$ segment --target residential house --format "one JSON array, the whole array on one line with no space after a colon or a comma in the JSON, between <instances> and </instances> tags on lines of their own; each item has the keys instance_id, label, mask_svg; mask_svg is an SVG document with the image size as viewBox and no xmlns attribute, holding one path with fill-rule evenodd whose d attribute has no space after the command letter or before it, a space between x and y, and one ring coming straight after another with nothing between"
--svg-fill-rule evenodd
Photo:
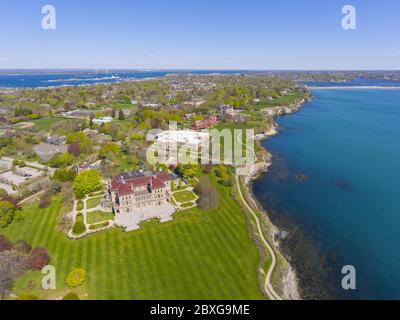
<instances>
[{"instance_id":1,"label":"residential house","mask_svg":"<svg viewBox=\"0 0 400 320\"><path fill-rule=\"evenodd\" d=\"M192 123L192 129L197 130L201 130L214 127L217 123L218 125L218 118L215 116L211 116L203 120L199 120Z\"/></svg>"}]
</instances>

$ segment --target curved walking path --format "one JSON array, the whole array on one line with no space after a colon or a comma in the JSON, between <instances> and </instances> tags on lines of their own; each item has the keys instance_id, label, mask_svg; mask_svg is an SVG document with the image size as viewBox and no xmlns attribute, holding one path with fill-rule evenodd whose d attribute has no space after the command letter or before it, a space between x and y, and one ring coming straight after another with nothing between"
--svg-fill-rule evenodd
<instances>
[{"instance_id":1,"label":"curved walking path","mask_svg":"<svg viewBox=\"0 0 400 320\"><path fill-rule=\"evenodd\" d=\"M257 215L244 198L240 186L239 175L236 175L236 181L239 194L242 201L246 207L250 212L256 221L258 232L262 241L267 248L269 252L272 261L266 276L265 281L265 290L268 296L272 300L283 300L275 291L271 283L271 278L276 266L277 261L275 253L270 245L266 239L263 233L259 217Z\"/></svg>"},{"instance_id":2,"label":"curved walking path","mask_svg":"<svg viewBox=\"0 0 400 320\"><path fill-rule=\"evenodd\" d=\"M265 280L265 285L264 283L265 290L268 296L272 300L283 300L277 292L274 289L271 283L271 279L277 263L276 255L273 249L268 242L265 237L261 225L260 220L258 216L250 206L243 196L242 191L240 185L239 173L237 168L236 175L236 182L240 198L246 207L255 219L259 235L261 239L268 251L272 260L268 271ZM246 147L242 140L242 131L237 137L238 142L242 145ZM251 165L253 165L257 158L256 154L254 149L250 151L253 151L254 161Z\"/></svg>"}]
</instances>

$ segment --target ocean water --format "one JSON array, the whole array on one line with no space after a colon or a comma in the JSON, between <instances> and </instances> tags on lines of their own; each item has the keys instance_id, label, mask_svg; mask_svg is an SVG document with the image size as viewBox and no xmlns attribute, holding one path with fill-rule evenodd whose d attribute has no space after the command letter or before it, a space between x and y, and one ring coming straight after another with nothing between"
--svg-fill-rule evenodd
<instances>
[{"instance_id":1,"label":"ocean water","mask_svg":"<svg viewBox=\"0 0 400 320\"><path fill-rule=\"evenodd\" d=\"M83 72L62 71L56 72L36 71L38 72L30 71L9 70L0 72L0 88L40 88L64 86L87 85L101 83L112 83L134 79L142 79L160 77L175 74L195 74L199 75L219 73L220 74L233 74L251 72L251 71L226 70L226 71L203 70L185 71L120 71L98 72L93 71Z\"/></svg>"},{"instance_id":2,"label":"ocean water","mask_svg":"<svg viewBox=\"0 0 400 320\"><path fill-rule=\"evenodd\" d=\"M269 212L273 222L283 229L289 231L289 237L282 242L282 248L289 256L298 273L303 296L308 298L381 299L400 299L400 89L377 90L373 89L319 89L313 91L314 100L306 104L299 113L278 118L281 134L264 142L264 146L273 154L273 164L270 171L254 183L253 190L256 196ZM343 291L341 284L343 265L353 265L356 269L357 290Z\"/></svg>"},{"instance_id":3,"label":"ocean water","mask_svg":"<svg viewBox=\"0 0 400 320\"><path fill-rule=\"evenodd\" d=\"M370 79L358 78L345 82L330 82L308 81L302 82L306 85L310 86L329 87L335 86L339 87L358 86L383 86L396 87L400 87L400 81L389 81L382 79Z\"/></svg>"}]
</instances>

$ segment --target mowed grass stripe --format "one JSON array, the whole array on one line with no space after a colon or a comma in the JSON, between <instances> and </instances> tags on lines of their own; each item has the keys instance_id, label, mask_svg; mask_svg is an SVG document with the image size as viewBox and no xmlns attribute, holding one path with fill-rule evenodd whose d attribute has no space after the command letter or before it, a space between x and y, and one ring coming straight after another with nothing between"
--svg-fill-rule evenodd
<instances>
[{"instance_id":1,"label":"mowed grass stripe","mask_svg":"<svg viewBox=\"0 0 400 320\"><path fill-rule=\"evenodd\" d=\"M138 251L137 258L141 260L142 264L139 271L143 278L143 294L151 299L155 299L156 295L155 294L156 288L157 290L154 280L149 283L145 282L153 277L152 272L150 266L150 262L148 258L150 248L146 244L145 240L146 236L142 230L137 239L137 244L140 249ZM153 256L157 252L152 251Z\"/></svg>"},{"instance_id":2,"label":"mowed grass stripe","mask_svg":"<svg viewBox=\"0 0 400 320\"><path fill-rule=\"evenodd\" d=\"M171 293L171 299L183 299L187 293L193 291L192 286L196 286L198 279L194 278L197 267L195 263L192 255L197 254L194 250L192 244L186 235L188 231L184 224L180 224L175 226L171 226L165 234L166 238L162 245L164 251L168 251L167 244L170 243L172 247L169 252L171 253L167 257L170 267L173 271L170 280L169 288ZM185 243L188 245L183 247L179 243Z\"/></svg>"},{"instance_id":3,"label":"mowed grass stripe","mask_svg":"<svg viewBox=\"0 0 400 320\"><path fill-rule=\"evenodd\" d=\"M184 224L185 229L184 233L185 237L185 243L189 243L190 245L186 258L190 262L192 271L191 278L189 278L190 284L195 287L189 292L194 292L193 296L187 297L193 299L198 295L203 299L207 299L215 290L216 294L221 289L205 280L209 278L208 273L213 272L214 264L210 264L208 260L209 253L213 250L209 245L210 243L208 235L206 233L209 229L209 225L205 225L201 233L197 232L192 225ZM198 257L202 257L200 265L198 262L199 261ZM202 219L200 216L196 219Z\"/></svg>"},{"instance_id":4,"label":"mowed grass stripe","mask_svg":"<svg viewBox=\"0 0 400 320\"><path fill-rule=\"evenodd\" d=\"M102 268L101 277L102 281L105 282L105 286L103 286L102 290L102 294L105 299L112 299L114 295L114 291L119 291L116 285L117 280L113 266L112 259L114 259L112 252L113 248L111 241L112 236L112 232L105 233L104 242L105 250L101 252L103 256L102 261L105 262L104 268Z\"/></svg>"},{"instance_id":5,"label":"mowed grass stripe","mask_svg":"<svg viewBox=\"0 0 400 320\"><path fill-rule=\"evenodd\" d=\"M87 270L87 279L85 285L77 291L87 290L90 299L180 299L227 299L231 298L252 299L263 299L258 287L256 275L258 261L257 249L251 242L247 233L244 216L227 191L217 186L221 196L220 208L212 212L203 212L197 208L176 214L175 221L164 224L149 224L139 231L124 233L117 229L98 233L82 240L74 241L67 239L65 235L58 232L56 228L59 211L56 201L53 202L49 211L39 209L35 206L25 210L27 214L26 219L0 231L9 236L11 240L26 239L32 244L39 244L48 249L52 259L51 263L57 268L58 290L53 294L58 298L61 292L67 291L65 280L67 274L74 267L84 266ZM18 285L17 290L22 291L28 280L26 276ZM231 280L235 275L240 275L239 284ZM34 293L40 296L45 293L35 289ZM43 238L37 237L37 232L41 232Z\"/></svg>"},{"instance_id":6,"label":"mowed grass stripe","mask_svg":"<svg viewBox=\"0 0 400 320\"><path fill-rule=\"evenodd\" d=\"M142 235L144 242L145 253L153 252L153 255L146 254L147 266L153 278L153 285L152 283L154 299L162 299L166 296L163 293L164 290L162 280L162 266L163 256L165 253L161 251L160 247L153 241L151 232L147 232Z\"/></svg>"},{"instance_id":7,"label":"mowed grass stripe","mask_svg":"<svg viewBox=\"0 0 400 320\"><path fill-rule=\"evenodd\" d=\"M135 291L136 283L138 283L137 277L139 276L137 260L134 258L135 252L132 245L132 240L131 242L129 238L124 239L123 237L121 241L124 241L126 245L125 248L126 248L126 252L124 254L125 256L123 268L129 268L128 276L127 280L128 288L128 293L129 293L127 298L130 300L133 300L137 298L136 292Z\"/></svg>"},{"instance_id":8,"label":"mowed grass stripe","mask_svg":"<svg viewBox=\"0 0 400 320\"><path fill-rule=\"evenodd\" d=\"M119 297L114 298L117 299L127 300L129 295L128 285L127 283L128 277L128 273L130 269L129 263L126 258L126 250L124 249L125 245L121 240L121 239L117 237L113 237L114 248L115 257L114 261L117 279L117 283L115 284L119 286L120 292Z\"/></svg>"},{"instance_id":9,"label":"mowed grass stripe","mask_svg":"<svg viewBox=\"0 0 400 320\"><path fill-rule=\"evenodd\" d=\"M216 280L213 284L214 289L217 296L225 296L230 293L225 290L226 284L224 284L224 274L228 273L230 272L229 265L229 261L224 259L225 254L224 252L216 251L216 249L220 244L215 241L216 236L215 236L218 232L217 225L219 224L218 220L219 214L217 213L210 213L215 215L211 218L214 220L213 223L208 224L208 228L199 224L194 225L194 232L198 236L195 238L200 246L204 243L207 243L207 247L204 249L208 249L204 254L204 269L207 271L208 275L204 275L209 279L209 273L212 273ZM215 298L212 296L208 296L203 299Z\"/></svg>"}]
</instances>

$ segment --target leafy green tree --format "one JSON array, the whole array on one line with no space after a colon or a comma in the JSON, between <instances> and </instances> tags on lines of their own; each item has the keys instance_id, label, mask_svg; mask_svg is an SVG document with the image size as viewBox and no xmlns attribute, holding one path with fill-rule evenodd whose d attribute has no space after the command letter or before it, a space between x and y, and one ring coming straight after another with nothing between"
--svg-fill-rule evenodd
<instances>
[{"instance_id":1,"label":"leafy green tree","mask_svg":"<svg viewBox=\"0 0 400 320\"><path fill-rule=\"evenodd\" d=\"M100 176L99 172L98 172L94 170L87 170L89 171L84 171L77 175L74 180L73 185L73 189L76 196L80 199L84 197L84 196L93 192L101 190L102 188L101 176Z\"/></svg>"},{"instance_id":2,"label":"leafy green tree","mask_svg":"<svg viewBox=\"0 0 400 320\"><path fill-rule=\"evenodd\" d=\"M49 165L56 168L61 168L66 167L72 164L73 162L73 156L69 153L68 152L66 153L53 155L55 156L50 160Z\"/></svg>"},{"instance_id":3,"label":"leafy green tree","mask_svg":"<svg viewBox=\"0 0 400 320\"><path fill-rule=\"evenodd\" d=\"M122 109L121 110L120 108L119 113L118 119L122 121L126 120L125 119L125 115Z\"/></svg>"},{"instance_id":4,"label":"leafy green tree","mask_svg":"<svg viewBox=\"0 0 400 320\"><path fill-rule=\"evenodd\" d=\"M15 210L15 205L12 203L8 201L0 201L0 228L4 228L6 227L13 222L14 218Z\"/></svg>"},{"instance_id":5,"label":"leafy green tree","mask_svg":"<svg viewBox=\"0 0 400 320\"><path fill-rule=\"evenodd\" d=\"M71 144L78 141L81 152L82 152L86 154L92 153L91 152L93 148L93 143L85 133L81 131L77 132L76 132L68 134L66 144Z\"/></svg>"},{"instance_id":6,"label":"leafy green tree","mask_svg":"<svg viewBox=\"0 0 400 320\"><path fill-rule=\"evenodd\" d=\"M63 168L55 171L53 178L54 179L60 182L72 182L75 178L77 174L75 170L73 169L69 169Z\"/></svg>"},{"instance_id":7,"label":"leafy green tree","mask_svg":"<svg viewBox=\"0 0 400 320\"><path fill-rule=\"evenodd\" d=\"M105 159L107 158L108 159L112 160L118 155L120 151L118 145L114 143L105 143L107 144L103 144L100 150L100 158Z\"/></svg>"},{"instance_id":8,"label":"leafy green tree","mask_svg":"<svg viewBox=\"0 0 400 320\"><path fill-rule=\"evenodd\" d=\"M179 164L177 168L178 173L182 175L182 176L185 180L194 178L195 177L199 176L201 172L201 168L199 164Z\"/></svg>"}]
</instances>

